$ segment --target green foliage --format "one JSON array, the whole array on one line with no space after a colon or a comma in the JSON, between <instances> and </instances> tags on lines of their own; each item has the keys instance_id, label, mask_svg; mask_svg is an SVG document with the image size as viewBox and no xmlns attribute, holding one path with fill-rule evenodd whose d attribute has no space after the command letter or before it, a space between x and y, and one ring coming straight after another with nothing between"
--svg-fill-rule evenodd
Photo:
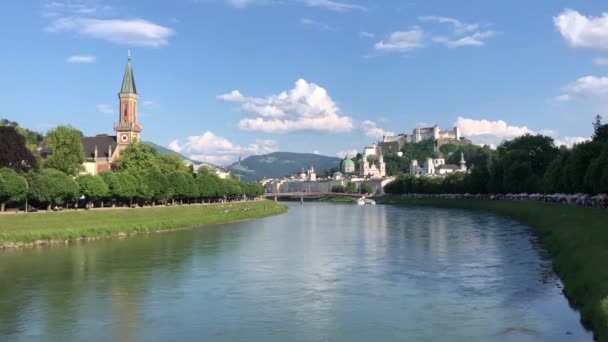
<instances>
[{"instance_id":1,"label":"green foliage","mask_svg":"<svg viewBox=\"0 0 608 342\"><path fill-rule=\"evenodd\" d=\"M40 133L24 128L20 127L17 122L12 122L6 119L2 119L0 122L0 127L5 127L9 126L14 128L17 132L25 138L26 144L26 148L31 151L36 149L40 144L43 140L44 136Z\"/></svg>"},{"instance_id":2,"label":"green foliage","mask_svg":"<svg viewBox=\"0 0 608 342\"><path fill-rule=\"evenodd\" d=\"M169 187L171 192L175 198L179 199L183 199L187 198L190 193L189 188L189 183L187 178L189 175L185 173L181 172L174 172L169 174L167 178Z\"/></svg>"},{"instance_id":3,"label":"green foliage","mask_svg":"<svg viewBox=\"0 0 608 342\"><path fill-rule=\"evenodd\" d=\"M116 190L115 195L119 198L130 201L137 195L138 191L138 179L129 173L124 171L120 171L115 174L117 179L120 186Z\"/></svg>"},{"instance_id":4,"label":"green foliage","mask_svg":"<svg viewBox=\"0 0 608 342\"><path fill-rule=\"evenodd\" d=\"M164 175L168 175L173 172L181 172L186 173L190 172L188 168L184 163L182 159L176 155L172 154L164 154L156 157L156 162L160 170Z\"/></svg>"},{"instance_id":5,"label":"green foliage","mask_svg":"<svg viewBox=\"0 0 608 342\"><path fill-rule=\"evenodd\" d=\"M149 145L144 144L137 142L135 142L130 144L125 150L121 152L120 156L117 161L118 169L130 172L134 175L141 174L146 170L150 169L157 166L157 158L158 154L155 148Z\"/></svg>"},{"instance_id":6,"label":"green foliage","mask_svg":"<svg viewBox=\"0 0 608 342\"><path fill-rule=\"evenodd\" d=\"M78 184L80 193L89 201L93 200L97 200L107 195L109 190L107 185L102 177L98 175L97 176L89 175L84 175L77 177L76 181Z\"/></svg>"},{"instance_id":7,"label":"green foliage","mask_svg":"<svg viewBox=\"0 0 608 342\"><path fill-rule=\"evenodd\" d=\"M78 197L79 191L78 184L70 177L58 170L52 169L44 169L37 173L32 173L28 174L29 186L29 194L31 198L38 202L49 205L56 204L61 204L73 200Z\"/></svg>"},{"instance_id":8,"label":"green foliage","mask_svg":"<svg viewBox=\"0 0 608 342\"><path fill-rule=\"evenodd\" d=\"M4 211L4 207L6 203L20 203L25 200L28 190L28 184L25 178L17 174L14 170L7 168L2 168L0 171L0 202L1 206L0 211Z\"/></svg>"},{"instance_id":9,"label":"green foliage","mask_svg":"<svg viewBox=\"0 0 608 342\"><path fill-rule=\"evenodd\" d=\"M82 141L83 136L81 132L69 126L59 126L47 134L46 143L52 154L45 159L44 168L56 169L63 172L68 175L74 176L82 171L85 159Z\"/></svg>"},{"instance_id":10,"label":"green foliage","mask_svg":"<svg viewBox=\"0 0 608 342\"><path fill-rule=\"evenodd\" d=\"M173 194L171 187L169 185L168 177L157 167L153 167L145 171L142 177L144 182L146 183L147 187L150 192L150 197L155 200L166 200L172 196Z\"/></svg>"},{"instance_id":11,"label":"green foliage","mask_svg":"<svg viewBox=\"0 0 608 342\"><path fill-rule=\"evenodd\" d=\"M37 161L31 152L26 146L26 140L22 135L18 133L15 127L11 126L0 126L0 168L7 167L17 171L26 171L37 167Z\"/></svg>"},{"instance_id":12,"label":"green foliage","mask_svg":"<svg viewBox=\"0 0 608 342\"><path fill-rule=\"evenodd\" d=\"M111 198L109 199L115 200L121 197L121 191L122 191L120 182L118 178L117 173L111 172L102 172L100 175L103 179L105 183L108 187L108 191L106 197Z\"/></svg>"},{"instance_id":13,"label":"green foliage","mask_svg":"<svg viewBox=\"0 0 608 342\"><path fill-rule=\"evenodd\" d=\"M373 187L367 183L362 183L360 186L359 190L361 194L374 194L374 192L375 192Z\"/></svg>"},{"instance_id":14,"label":"green foliage","mask_svg":"<svg viewBox=\"0 0 608 342\"><path fill-rule=\"evenodd\" d=\"M357 186L356 184L352 182L348 182L345 188L345 192L348 193L356 193L357 191Z\"/></svg>"},{"instance_id":15,"label":"green foliage","mask_svg":"<svg viewBox=\"0 0 608 342\"><path fill-rule=\"evenodd\" d=\"M331 192L338 193L344 193L345 191L345 187L341 185L335 185L331 187Z\"/></svg>"}]
</instances>

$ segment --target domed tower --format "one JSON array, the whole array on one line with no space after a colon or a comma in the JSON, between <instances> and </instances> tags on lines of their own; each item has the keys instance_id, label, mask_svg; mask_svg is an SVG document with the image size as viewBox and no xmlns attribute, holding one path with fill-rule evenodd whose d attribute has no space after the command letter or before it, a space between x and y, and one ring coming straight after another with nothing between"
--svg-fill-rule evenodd
<instances>
[{"instance_id":1,"label":"domed tower","mask_svg":"<svg viewBox=\"0 0 608 342\"><path fill-rule=\"evenodd\" d=\"M439 149L436 142L434 148L434 152L432 154L432 162L434 166L435 167L446 164L445 163L444 155L439 151Z\"/></svg>"},{"instance_id":2,"label":"domed tower","mask_svg":"<svg viewBox=\"0 0 608 342\"><path fill-rule=\"evenodd\" d=\"M343 173L347 174L355 172L355 165L353 161L349 158L348 159L348 155L347 155L341 163L341 169Z\"/></svg>"},{"instance_id":3,"label":"domed tower","mask_svg":"<svg viewBox=\"0 0 608 342\"><path fill-rule=\"evenodd\" d=\"M118 95L120 103L119 108L119 121L114 125L118 147L121 150L125 148L132 142L140 141L140 138L142 127L138 122L138 95L134 79L133 72L131 65L131 56L129 51L128 60L123 79L121 90Z\"/></svg>"}]
</instances>

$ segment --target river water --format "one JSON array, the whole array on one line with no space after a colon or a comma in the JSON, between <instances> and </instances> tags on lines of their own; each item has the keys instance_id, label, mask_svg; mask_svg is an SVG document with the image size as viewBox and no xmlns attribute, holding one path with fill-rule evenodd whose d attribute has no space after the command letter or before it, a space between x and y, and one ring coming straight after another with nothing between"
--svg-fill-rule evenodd
<instances>
[{"instance_id":1,"label":"river water","mask_svg":"<svg viewBox=\"0 0 608 342\"><path fill-rule=\"evenodd\" d=\"M5 251L0 253L0 341L416 341L592 341L592 336L579 324L579 315L571 309L561 293L561 285L528 229L514 221L492 215L457 210L307 203L303 206L291 205L288 214L254 221L48 248Z\"/></svg>"}]
</instances>

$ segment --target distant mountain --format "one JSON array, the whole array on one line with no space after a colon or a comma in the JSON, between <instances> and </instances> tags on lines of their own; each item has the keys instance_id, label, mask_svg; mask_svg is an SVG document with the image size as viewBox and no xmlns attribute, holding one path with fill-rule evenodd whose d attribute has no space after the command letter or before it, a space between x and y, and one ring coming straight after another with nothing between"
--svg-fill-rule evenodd
<instances>
[{"instance_id":1,"label":"distant mountain","mask_svg":"<svg viewBox=\"0 0 608 342\"><path fill-rule=\"evenodd\" d=\"M278 178L300 172L302 168L307 169L312 164L318 173L322 172L334 167L339 167L341 160L340 158L319 155L306 153L278 152L262 155L256 155L248 157L241 161L233 164L228 167L229 171L236 175L240 175L243 181L251 181L260 180L264 178Z\"/></svg>"},{"instance_id":2,"label":"distant mountain","mask_svg":"<svg viewBox=\"0 0 608 342\"><path fill-rule=\"evenodd\" d=\"M174 151L160 145L150 142L144 142L144 144L154 147L157 150L160 155L167 154L171 154L175 155L179 157L187 162L197 165L200 164L204 164L186 157L183 155Z\"/></svg>"}]
</instances>

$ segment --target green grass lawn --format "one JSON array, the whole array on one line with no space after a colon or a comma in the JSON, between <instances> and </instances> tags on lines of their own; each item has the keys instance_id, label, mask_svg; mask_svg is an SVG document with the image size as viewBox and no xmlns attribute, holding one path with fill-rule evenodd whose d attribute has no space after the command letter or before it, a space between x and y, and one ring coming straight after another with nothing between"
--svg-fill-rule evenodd
<instances>
[{"instance_id":1,"label":"green grass lawn","mask_svg":"<svg viewBox=\"0 0 608 342\"><path fill-rule=\"evenodd\" d=\"M249 202L206 205L187 205L171 207L140 208L134 209L108 209L55 212L24 213L0 215L0 247L7 247L31 244L35 242L64 241L141 232L149 232L180 228L197 227L205 225L238 221L248 219L259 218L284 213L288 210L286 206L269 201Z\"/></svg>"},{"instance_id":2,"label":"green grass lawn","mask_svg":"<svg viewBox=\"0 0 608 342\"><path fill-rule=\"evenodd\" d=\"M488 211L513 218L530 227L552 257L554 269L565 285L564 291L571 304L581 312L583 324L593 330L599 341L608 341L608 210L577 207L539 202L523 201L506 201L439 199L406 199L390 197L383 200L383 204L416 205Z\"/></svg>"}]
</instances>

